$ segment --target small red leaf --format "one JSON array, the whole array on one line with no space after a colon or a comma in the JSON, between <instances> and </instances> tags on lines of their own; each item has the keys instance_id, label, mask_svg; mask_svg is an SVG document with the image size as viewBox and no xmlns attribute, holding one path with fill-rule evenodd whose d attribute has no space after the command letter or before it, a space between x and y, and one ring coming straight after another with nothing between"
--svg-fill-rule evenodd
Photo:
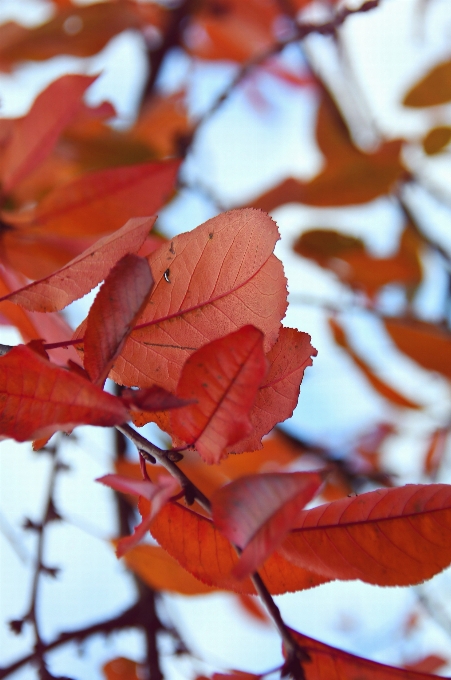
<instances>
[{"instance_id":1,"label":"small red leaf","mask_svg":"<svg viewBox=\"0 0 451 680\"><path fill-rule=\"evenodd\" d=\"M103 391L78 375L50 363L27 346L19 345L0 358L0 438L10 437L19 441L37 439L47 436L58 429L68 430L79 424L88 424L102 426L113 426L127 421L127 410L120 399Z\"/></svg>"},{"instance_id":2,"label":"small red leaf","mask_svg":"<svg viewBox=\"0 0 451 680\"><path fill-rule=\"evenodd\" d=\"M127 254L111 270L99 291L89 312L84 340L84 366L93 382L99 385L103 384L115 360L119 354L138 317L147 301L153 286L153 280L148 261L133 254Z\"/></svg>"},{"instance_id":3,"label":"small red leaf","mask_svg":"<svg viewBox=\"0 0 451 680\"><path fill-rule=\"evenodd\" d=\"M47 312L60 310L69 304L87 293L106 277L111 268L125 255L137 251L145 240L157 217L131 219L118 231L97 241L96 243L55 273L2 298L0 300L10 300L32 311Z\"/></svg>"},{"instance_id":4,"label":"small red leaf","mask_svg":"<svg viewBox=\"0 0 451 680\"><path fill-rule=\"evenodd\" d=\"M263 349L263 334L256 327L248 325L236 332L214 341L197 350L185 363L176 392L180 398L197 400L193 404L171 414L173 433L188 444L195 444L199 453L207 463L218 463L225 454L225 448L248 435L252 428L248 415L253 405L258 388L266 373L267 365Z\"/></svg>"},{"instance_id":5,"label":"small red leaf","mask_svg":"<svg viewBox=\"0 0 451 680\"><path fill-rule=\"evenodd\" d=\"M180 398L164 389L158 386L136 390L127 389L122 392L121 397L123 401L129 408L146 411L163 411L178 408L185 406L192 402Z\"/></svg>"},{"instance_id":6,"label":"small red leaf","mask_svg":"<svg viewBox=\"0 0 451 680\"><path fill-rule=\"evenodd\" d=\"M239 579L243 579L258 569L263 562L280 546L288 533L296 524L301 510L314 496L322 485L323 479L318 473L296 472L294 473L276 473L253 475L242 477L216 491L211 499L213 520L218 529L233 543L244 549L239 561L233 570L233 575Z\"/></svg>"}]
</instances>

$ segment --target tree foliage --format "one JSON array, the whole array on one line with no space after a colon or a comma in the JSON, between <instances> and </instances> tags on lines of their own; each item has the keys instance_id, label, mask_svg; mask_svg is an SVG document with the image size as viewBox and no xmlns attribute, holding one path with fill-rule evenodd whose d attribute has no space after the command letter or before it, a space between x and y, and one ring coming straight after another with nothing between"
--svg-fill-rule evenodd
<instances>
[{"instance_id":1,"label":"tree foliage","mask_svg":"<svg viewBox=\"0 0 451 680\"><path fill-rule=\"evenodd\" d=\"M111 658L102 669L106 680L162 679L160 637L167 634L175 654L195 658L176 622L164 621L158 606L165 593L201 595L219 591L232 593L251 617L276 625L284 652L277 669L261 669L261 673L205 671L213 678L262 678L274 672L300 680L424 680L449 660L429 653L400 669L353 655L288 627L273 596L355 579L378 586L417 586L451 566L451 487L446 482L446 447L450 426L451 337L449 329L451 252L423 217L418 195L431 194L449 214L449 192L439 192L418 161L445 157L450 139L451 61L444 59L420 74L398 101L405 110L421 110L427 123L420 138L385 134L368 120L368 143L341 90L318 62L326 42L363 108L364 96L346 58L346 23L372 19L389 0L372 0L351 6L335 0L186 0L178 3L126 0L77 5L70 0L53 0L48 21L30 28L11 21L0 26L0 68L13 74L26 62L44 62L60 55L91 58L127 29L142 42L149 68L133 124L114 126L115 109L109 101L91 105L86 97L100 76L63 73L39 93L28 112L17 118L1 118L0 322L21 334L22 344L0 346L0 437L31 444L52 459L47 497L41 520L27 520L25 528L38 536L29 608L9 624L19 636L30 626L34 638L29 653L0 668L1 679L30 664L42 680L54 678L50 653L59 646L130 628L143 630L147 647L141 659ZM80 424L113 429L115 448L112 465L97 481L113 490L119 517L114 548L136 584L136 601L120 615L50 637L44 634L38 598L41 580L57 574L47 563L44 547L50 523L66 519L57 507L55 489L65 468L60 432L75 438ZM197 140L239 91L247 89L254 116L266 107L257 79L264 77L304 95L314 107L313 139L323 162L310 179L288 172L254 195L221 206L221 190L192 170ZM298 267L315 271L339 291L338 303L320 299L313 290L299 302L318 306L331 352L346 363L348 374L383 405L385 416L354 435L347 452L337 450L326 437L309 438L284 423L294 414L306 368L311 386L315 384L316 337L283 321L297 297L288 293L283 264L274 251L281 236L275 218L294 205L314 208L314 224L298 226L291 247ZM392 252L376 257L366 236L347 233L334 222L340 210L375 205L379 200L397 214L401 229ZM366 314L396 361L440 384L448 402L432 414L422 396L385 368L377 342L365 352L348 309ZM177 89L165 83L165 67L180 54L190 66L228 63L233 75L220 95L199 115L189 78ZM415 452L418 474L402 478L388 455L404 421L413 414L431 417L423 450ZM189 231L180 217L176 235L167 233L164 218L186 190L201 195L214 215ZM419 305L432 269L441 271L443 308L429 318ZM99 286L86 317L73 329L63 310ZM302 57L302 66L286 57L294 47ZM433 1L421 8L426 19ZM191 677L202 678L193 662Z\"/></svg>"}]
</instances>

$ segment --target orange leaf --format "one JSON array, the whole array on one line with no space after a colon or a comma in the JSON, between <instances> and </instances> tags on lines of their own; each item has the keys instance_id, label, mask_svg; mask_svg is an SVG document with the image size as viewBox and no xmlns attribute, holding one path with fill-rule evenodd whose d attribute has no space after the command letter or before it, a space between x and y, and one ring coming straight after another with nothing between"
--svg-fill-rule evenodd
<instances>
[{"instance_id":1,"label":"orange leaf","mask_svg":"<svg viewBox=\"0 0 451 680\"><path fill-rule=\"evenodd\" d=\"M239 581L230 574L239 557L228 540L218 531L212 521L176 503L170 503L165 506L153 521L150 528L151 534L168 553L185 569L205 584L240 593L255 594L255 590L250 579ZM259 571L266 585L272 594L280 594L310 588L329 580L319 575L296 566L277 553L273 553Z\"/></svg>"},{"instance_id":2,"label":"orange leaf","mask_svg":"<svg viewBox=\"0 0 451 680\"><path fill-rule=\"evenodd\" d=\"M95 81L97 76L86 76L75 74L69 74L61 77L49 85L36 99L29 113L15 122L12 134L1 161L1 175L3 192L7 193L27 175L41 163L52 150L61 132L70 122L82 105L81 98L87 88Z\"/></svg>"},{"instance_id":3,"label":"orange leaf","mask_svg":"<svg viewBox=\"0 0 451 680\"><path fill-rule=\"evenodd\" d=\"M279 547L290 530L296 525L299 513L310 500L315 496L324 481L318 473L296 472L294 473L271 473L242 477L216 491L211 500L213 521L218 529L233 543L243 549L239 562L233 569L233 575L241 580L253 573Z\"/></svg>"},{"instance_id":4,"label":"orange leaf","mask_svg":"<svg viewBox=\"0 0 451 680\"><path fill-rule=\"evenodd\" d=\"M437 474L446 452L446 445L449 432L448 428L439 428L433 432L430 438L429 444L424 461L423 469L425 474L432 476Z\"/></svg>"},{"instance_id":5,"label":"orange leaf","mask_svg":"<svg viewBox=\"0 0 451 680\"><path fill-rule=\"evenodd\" d=\"M426 369L438 372L451 380L451 334L434 324L416 320L404 320L400 318L393 317L384 319L385 328L398 348Z\"/></svg>"},{"instance_id":6,"label":"orange leaf","mask_svg":"<svg viewBox=\"0 0 451 680\"><path fill-rule=\"evenodd\" d=\"M180 143L187 139L192 127L189 123L185 102L186 93L182 90L166 96L153 96L140 112L138 119L130 133L132 138L144 142L161 157L176 155L180 152Z\"/></svg>"},{"instance_id":7,"label":"orange leaf","mask_svg":"<svg viewBox=\"0 0 451 680\"><path fill-rule=\"evenodd\" d=\"M21 305L27 309L34 311L46 312L60 310L75 300L80 298L87 293L106 277L111 268L124 256L139 249L147 236L157 217L151 218L134 218L130 220L120 229L114 233L99 240L91 247L54 274L26 286L17 291L2 298Z\"/></svg>"},{"instance_id":8,"label":"orange leaf","mask_svg":"<svg viewBox=\"0 0 451 680\"><path fill-rule=\"evenodd\" d=\"M217 463L226 456L225 448L237 442L250 433L252 426L248 414L254 403L257 391L267 371L267 365L263 349L263 334L256 327L248 325L237 331L204 346L191 355L183 367L176 393L180 398L193 400L197 402L171 413L172 432L179 438L189 444L195 445L198 452L208 464Z\"/></svg>"},{"instance_id":9,"label":"orange leaf","mask_svg":"<svg viewBox=\"0 0 451 680\"><path fill-rule=\"evenodd\" d=\"M102 386L134 325L136 319L141 312L149 297L153 284L153 280L149 265L146 259L133 254L128 254L121 258L108 275L98 293L89 311L84 340L84 366L93 382Z\"/></svg>"},{"instance_id":10,"label":"orange leaf","mask_svg":"<svg viewBox=\"0 0 451 680\"><path fill-rule=\"evenodd\" d=\"M440 656L433 654L424 657L420 659L416 662L411 664L404 664L404 668L409 671L413 671L417 673L435 673L439 670L444 666L448 664L448 660L447 660Z\"/></svg>"},{"instance_id":11,"label":"orange leaf","mask_svg":"<svg viewBox=\"0 0 451 680\"><path fill-rule=\"evenodd\" d=\"M271 253L279 237L276 225L267 215L252 209L231 211L217 216L190 232L179 235L148 257L155 284L147 307L117 360L111 377L119 383L143 387L158 384L171 391L175 390L184 363L191 354L205 344L249 324L256 325L265 335L265 351L269 351L277 339L281 321L286 309L286 283L281 262ZM76 332L76 337L82 337L83 329L82 325Z\"/></svg>"},{"instance_id":12,"label":"orange leaf","mask_svg":"<svg viewBox=\"0 0 451 680\"><path fill-rule=\"evenodd\" d=\"M364 360L359 356L355 352L350 345L343 329L334 318L329 318L329 325L333 333L335 341L338 345L344 349L346 353L353 361L363 373L373 388L383 397L397 406L418 409L420 405L408 399L394 389L377 376Z\"/></svg>"},{"instance_id":13,"label":"orange leaf","mask_svg":"<svg viewBox=\"0 0 451 680\"><path fill-rule=\"evenodd\" d=\"M257 599L249 595L245 594L237 594L237 599L242 609L255 620L266 625L267 624L271 625L272 621Z\"/></svg>"},{"instance_id":14,"label":"orange leaf","mask_svg":"<svg viewBox=\"0 0 451 680\"><path fill-rule=\"evenodd\" d=\"M407 485L401 488L381 489L354 497L338 500L300 513L296 529L292 531L280 550L284 556L298 566L315 571L331 579L351 580L358 579L372 584L388 586L417 584L437 574L451 563L451 486L441 484L433 485Z\"/></svg>"},{"instance_id":15,"label":"orange leaf","mask_svg":"<svg viewBox=\"0 0 451 680\"><path fill-rule=\"evenodd\" d=\"M414 673L406 670L385 665L362 658L325 644L292 630L292 634L301 647L309 654L311 661L303 662L303 668L306 680L429 680L437 677L424 673Z\"/></svg>"},{"instance_id":16,"label":"orange leaf","mask_svg":"<svg viewBox=\"0 0 451 680\"><path fill-rule=\"evenodd\" d=\"M161 590L190 596L207 594L219 590L214 587L206 585L197 579L184 569L164 550L158 546L140 544L129 550L124 556L125 565L154 590Z\"/></svg>"},{"instance_id":17,"label":"orange leaf","mask_svg":"<svg viewBox=\"0 0 451 680\"><path fill-rule=\"evenodd\" d=\"M413 87L409 91L405 96L402 102L404 106L416 108L435 106L448 103L451 99L451 61L446 61L437 65L428 73Z\"/></svg>"},{"instance_id":18,"label":"orange leaf","mask_svg":"<svg viewBox=\"0 0 451 680\"><path fill-rule=\"evenodd\" d=\"M257 392L255 403L250 413L250 418L253 428L251 434L242 441L232 447L233 453L248 452L263 448L262 437L266 434L278 423L282 422L291 416L299 398L300 386L306 368L312 365L312 357L316 356L317 352L310 343L310 336L294 329L282 327L277 342L266 356L270 365L267 375Z\"/></svg>"},{"instance_id":19,"label":"orange leaf","mask_svg":"<svg viewBox=\"0 0 451 680\"><path fill-rule=\"evenodd\" d=\"M0 436L23 441L44 437L58 429L70 429L77 425L84 424L103 426L112 426L127 421L127 410L120 399L103 391L78 375L50 363L27 346L19 345L0 358Z\"/></svg>"},{"instance_id":20,"label":"orange leaf","mask_svg":"<svg viewBox=\"0 0 451 680\"><path fill-rule=\"evenodd\" d=\"M134 661L124 657L118 657L106 663L102 669L106 680L141 680L142 678L141 666Z\"/></svg>"},{"instance_id":21,"label":"orange leaf","mask_svg":"<svg viewBox=\"0 0 451 680\"><path fill-rule=\"evenodd\" d=\"M427 155L434 155L439 153L451 142L451 127L447 126L439 126L429 131L425 138L423 140L423 149Z\"/></svg>"},{"instance_id":22,"label":"orange leaf","mask_svg":"<svg viewBox=\"0 0 451 680\"><path fill-rule=\"evenodd\" d=\"M86 174L66 184L56 187L42 200L38 206L27 213L3 213L2 217L8 223L47 235L51 233L74 238L112 232L119 228L131 217L151 215L161 208L172 192L180 161L170 161L142 164L114 168Z\"/></svg>"}]
</instances>

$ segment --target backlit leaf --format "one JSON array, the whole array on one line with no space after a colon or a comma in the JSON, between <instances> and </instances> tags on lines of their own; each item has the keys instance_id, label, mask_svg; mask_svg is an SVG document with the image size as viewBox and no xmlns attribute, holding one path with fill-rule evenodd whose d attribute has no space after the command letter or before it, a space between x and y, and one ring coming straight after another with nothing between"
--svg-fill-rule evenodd
<instances>
[{"instance_id":1,"label":"backlit leaf","mask_svg":"<svg viewBox=\"0 0 451 680\"><path fill-rule=\"evenodd\" d=\"M303 663L303 668L306 680L432 680L437 677L424 673L414 673L406 670L385 665L362 658L325 644L292 630L291 632L295 639L309 655L312 661Z\"/></svg>"},{"instance_id":2,"label":"backlit leaf","mask_svg":"<svg viewBox=\"0 0 451 680\"><path fill-rule=\"evenodd\" d=\"M26 286L17 291L2 298L20 305L32 311L48 312L60 310L75 300L80 298L87 293L106 277L113 266L125 255L135 252L141 247L154 223L156 217L150 218L134 218L130 220L120 229L114 233L99 240L91 247L54 274Z\"/></svg>"},{"instance_id":3,"label":"backlit leaf","mask_svg":"<svg viewBox=\"0 0 451 680\"><path fill-rule=\"evenodd\" d=\"M296 529L291 532L280 550L284 556L298 566L310 569L331 579L351 580L357 579L374 584L388 586L404 586L420 583L443 570L451 563L451 486L443 484L429 485L407 485L399 488L381 489L354 497L338 500L300 513Z\"/></svg>"},{"instance_id":4,"label":"backlit leaf","mask_svg":"<svg viewBox=\"0 0 451 680\"><path fill-rule=\"evenodd\" d=\"M165 506L153 521L150 528L151 533L161 546L184 568L201 581L209 585L240 593L255 594L255 590L249 578L239 581L230 574L238 560L238 556L228 540L218 531L211 520L176 503L170 503ZM276 552L271 555L259 571L267 587L272 594L280 594L313 587L328 580L321 576L298 567L284 559Z\"/></svg>"},{"instance_id":5,"label":"backlit leaf","mask_svg":"<svg viewBox=\"0 0 451 680\"><path fill-rule=\"evenodd\" d=\"M212 497L212 514L215 525L230 541L243 549L238 564L234 567L233 574L236 578L241 579L256 571L260 566L281 544L288 533L296 524L300 510L315 496L324 481L318 473L296 472L294 473L274 473L246 476L234 481L218 490Z\"/></svg>"},{"instance_id":6,"label":"backlit leaf","mask_svg":"<svg viewBox=\"0 0 451 680\"><path fill-rule=\"evenodd\" d=\"M103 391L78 375L52 364L27 346L19 345L0 358L0 438L8 437L21 441L36 439L44 437L58 429L70 430L76 425L85 424L104 426L111 426L122 423L127 420L127 410L120 399Z\"/></svg>"},{"instance_id":7,"label":"backlit leaf","mask_svg":"<svg viewBox=\"0 0 451 680\"><path fill-rule=\"evenodd\" d=\"M437 65L428 73L414 86L409 91L405 96L402 102L404 106L415 108L427 107L445 104L451 100L451 61L446 61Z\"/></svg>"},{"instance_id":8,"label":"backlit leaf","mask_svg":"<svg viewBox=\"0 0 451 680\"><path fill-rule=\"evenodd\" d=\"M254 403L258 388L267 372L267 364L263 349L263 334L256 327L248 325L237 331L204 346L189 357L183 368L176 392L177 396L195 401L190 405L171 413L172 432L187 444L193 444L203 459L208 463L217 463L226 456L225 449L247 436L252 429L249 412Z\"/></svg>"},{"instance_id":9,"label":"backlit leaf","mask_svg":"<svg viewBox=\"0 0 451 680\"><path fill-rule=\"evenodd\" d=\"M52 150L61 132L70 122L82 105L82 97L86 89L96 80L96 76L86 76L75 74L69 74L61 77L49 85L36 99L29 113L22 118L15 121L11 137L2 157L0 167L0 173L3 191L8 192L27 175L39 165Z\"/></svg>"},{"instance_id":10,"label":"backlit leaf","mask_svg":"<svg viewBox=\"0 0 451 680\"><path fill-rule=\"evenodd\" d=\"M98 293L89 311L84 341L84 366L93 382L102 386L115 360L119 354L136 320L147 301L153 285L153 280L149 265L146 259L133 254L129 254L122 257L109 273Z\"/></svg>"},{"instance_id":11,"label":"backlit leaf","mask_svg":"<svg viewBox=\"0 0 451 680\"><path fill-rule=\"evenodd\" d=\"M387 318L383 319L385 327L391 338L400 350L426 369L438 372L451 380L451 334L434 324L416 320L405 320L395 317Z\"/></svg>"},{"instance_id":12,"label":"backlit leaf","mask_svg":"<svg viewBox=\"0 0 451 680\"><path fill-rule=\"evenodd\" d=\"M155 284L148 304L116 363L111 376L117 382L140 387L158 384L171 391L175 390L184 362L195 351L209 342L235 331L245 325L252 324L265 334L264 350L268 351L276 341L286 308L286 283L281 262L271 253L279 237L276 224L266 215L253 209L231 211L217 216L190 232L177 236L148 257ZM82 337L83 327L77 329L77 337Z\"/></svg>"}]
</instances>

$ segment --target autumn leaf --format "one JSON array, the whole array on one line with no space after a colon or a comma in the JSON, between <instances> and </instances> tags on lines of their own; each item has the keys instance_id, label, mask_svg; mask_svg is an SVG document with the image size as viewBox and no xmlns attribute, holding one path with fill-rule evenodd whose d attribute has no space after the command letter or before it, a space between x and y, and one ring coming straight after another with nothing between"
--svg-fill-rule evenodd
<instances>
[{"instance_id":1,"label":"autumn leaf","mask_svg":"<svg viewBox=\"0 0 451 680\"><path fill-rule=\"evenodd\" d=\"M127 410L120 399L103 391L78 375L52 364L27 346L19 345L0 358L0 438L10 437L20 442L44 437L58 429L70 430L76 425L85 424L107 427L125 422L128 417Z\"/></svg>"},{"instance_id":2,"label":"autumn leaf","mask_svg":"<svg viewBox=\"0 0 451 680\"><path fill-rule=\"evenodd\" d=\"M408 91L403 100L403 105L407 107L416 108L435 106L448 103L451 99L451 61L445 61L437 65L430 71L417 83Z\"/></svg>"},{"instance_id":3,"label":"autumn leaf","mask_svg":"<svg viewBox=\"0 0 451 680\"><path fill-rule=\"evenodd\" d=\"M186 570L205 584L239 593L257 594L250 579L238 580L230 574L238 560L238 556L230 543L217 529L211 520L176 503L171 503L165 505L153 521L150 528L151 534L166 551ZM259 572L270 592L274 595L311 588L330 579L301 568L284 559L279 553L275 552L265 562Z\"/></svg>"},{"instance_id":4,"label":"autumn leaf","mask_svg":"<svg viewBox=\"0 0 451 680\"><path fill-rule=\"evenodd\" d=\"M451 380L451 335L436 324L415 320L392 317L383 319L385 327L393 341L400 350L419 364L425 369L439 372L447 378Z\"/></svg>"},{"instance_id":5,"label":"autumn leaf","mask_svg":"<svg viewBox=\"0 0 451 680\"><path fill-rule=\"evenodd\" d=\"M248 324L255 326L265 334L264 350L268 352L277 340L281 321L286 309L286 283L281 262L271 253L279 237L276 225L267 215L252 209L227 212L212 219L190 232L179 235L150 255L148 259L155 283L149 302L117 361L110 376L119 383L142 387L157 384L171 391L175 391L184 363L193 352L209 342L224 336ZM84 330L83 325L76 331L76 337L82 337Z\"/></svg>"},{"instance_id":6,"label":"autumn leaf","mask_svg":"<svg viewBox=\"0 0 451 680\"><path fill-rule=\"evenodd\" d=\"M434 155L439 153L451 142L451 127L447 126L440 126L431 129L423 140L423 149L427 155Z\"/></svg>"},{"instance_id":7,"label":"autumn leaf","mask_svg":"<svg viewBox=\"0 0 451 680\"><path fill-rule=\"evenodd\" d=\"M108 680L141 680L143 667L134 661L124 657L117 657L104 664L103 668L102 668L104 676Z\"/></svg>"},{"instance_id":8,"label":"autumn leaf","mask_svg":"<svg viewBox=\"0 0 451 680\"><path fill-rule=\"evenodd\" d=\"M451 562L451 486L443 484L419 485L410 484L399 488L381 489L350 498L342 499L301 512L298 518L297 526L283 543L280 552L297 566L312 570L328 578L345 580L358 579L373 584L387 586L402 586L418 584L445 569Z\"/></svg>"},{"instance_id":9,"label":"autumn leaf","mask_svg":"<svg viewBox=\"0 0 451 680\"><path fill-rule=\"evenodd\" d=\"M29 113L15 122L9 142L4 151L0 166L0 174L3 192L7 193L42 162L52 150L61 132L70 122L82 105L82 96L87 88L95 81L97 76L86 76L75 74L69 74L61 77L49 85L36 99Z\"/></svg>"},{"instance_id":10,"label":"autumn leaf","mask_svg":"<svg viewBox=\"0 0 451 680\"><path fill-rule=\"evenodd\" d=\"M310 336L294 329L282 327L277 342L266 356L269 363L269 370L258 390L254 405L250 412L250 419L253 429L248 437L228 449L234 453L248 452L263 448L262 437L270 432L275 425L291 417L298 401L301 382L306 368L312 365L312 357L316 357L317 351L310 343Z\"/></svg>"},{"instance_id":11,"label":"autumn leaf","mask_svg":"<svg viewBox=\"0 0 451 680\"><path fill-rule=\"evenodd\" d=\"M118 229L131 217L139 217L155 213L166 202L173 190L176 177L180 164L178 159L113 168L85 174L79 178L55 188L40 201L36 208L16 213L3 211L2 218L5 222L19 230L31 230L35 233L50 234L76 238L110 233Z\"/></svg>"},{"instance_id":12,"label":"autumn leaf","mask_svg":"<svg viewBox=\"0 0 451 680\"><path fill-rule=\"evenodd\" d=\"M87 293L106 277L111 269L125 255L138 251L157 218L152 218L134 218L130 220L120 229L114 233L99 240L91 247L54 274L26 286L2 298L20 305L31 311L47 312L60 310L75 300L80 298Z\"/></svg>"},{"instance_id":13,"label":"autumn leaf","mask_svg":"<svg viewBox=\"0 0 451 680\"><path fill-rule=\"evenodd\" d=\"M128 254L121 258L117 264L112 268L100 289L89 311L84 339L84 366L93 382L102 386L115 360L119 354L138 317L147 301L153 285L153 280L149 265L146 259L133 254Z\"/></svg>"},{"instance_id":14,"label":"autumn leaf","mask_svg":"<svg viewBox=\"0 0 451 680\"><path fill-rule=\"evenodd\" d=\"M129 389L123 390L121 394L121 399L129 408L147 411L160 411L184 407L192 402L189 400L182 399L158 386L154 386L149 388L135 390Z\"/></svg>"},{"instance_id":15,"label":"autumn leaf","mask_svg":"<svg viewBox=\"0 0 451 680\"><path fill-rule=\"evenodd\" d=\"M176 392L178 397L196 402L171 414L172 433L190 445L195 445L198 452L208 464L219 463L221 459L226 456L225 449L249 434L252 428L248 413L253 406L258 388L266 374L267 365L263 349L263 334L256 327L248 325L237 331L210 343L193 353L184 365Z\"/></svg>"},{"instance_id":16,"label":"autumn leaf","mask_svg":"<svg viewBox=\"0 0 451 680\"><path fill-rule=\"evenodd\" d=\"M263 562L280 546L288 533L296 524L300 510L313 498L323 483L323 477L319 473L297 472L293 473L270 473L242 477L219 489L211 498L213 521L217 528L233 543L243 549L238 563L233 570L233 575L239 579L243 579L258 569Z\"/></svg>"},{"instance_id":17,"label":"autumn leaf","mask_svg":"<svg viewBox=\"0 0 451 680\"><path fill-rule=\"evenodd\" d=\"M404 669L392 667L365 659L343 651L320 642L291 629L292 635L301 647L310 657L310 661L303 663L303 668L306 680L356 680L432 680L437 677L423 672L413 673Z\"/></svg>"},{"instance_id":18,"label":"autumn leaf","mask_svg":"<svg viewBox=\"0 0 451 680\"><path fill-rule=\"evenodd\" d=\"M154 590L159 590L191 596L207 594L219 590L201 582L180 566L177 561L159 546L140 544L130 549L124 556L124 560L127 567Z\"/></svg>"},{"instance_id":19,"label":"autumn leaf","mask_svg":"<svg viewBox=\"0 0 451 680\"><path fill-rule=\"evenodd\" d=\"M114 474L109 474L95 480L119 492L142 497L151 502L151 507L143 516L140 524L136 526L132 535L121 538L118 542L116 552L118 557L122 556L129 550L136 546L144 537L148 531L152 521L169 499L180 491L180 486L178 481L171 476L165 475L159 476L156 483L146 480L137 480Z\"/></svg>"}]
</instances>

